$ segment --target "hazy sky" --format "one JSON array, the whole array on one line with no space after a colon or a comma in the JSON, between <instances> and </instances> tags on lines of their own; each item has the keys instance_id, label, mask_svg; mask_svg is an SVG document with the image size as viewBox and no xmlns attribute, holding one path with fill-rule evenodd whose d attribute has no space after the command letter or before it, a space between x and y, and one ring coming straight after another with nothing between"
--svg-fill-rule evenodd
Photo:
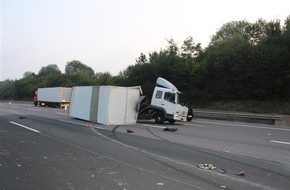
<instances>
[{"instance_id":1,"label":"hazy sky","mask_svg":"<svg viewBox=\"0 0 290 190\"><path fill-rule=\"evenodd\" d=\"M203 47L207 46L212 35L224 24L231 21L247 20L254 23L259 17L269 21L275 19L285 20L290 13L290 0L284 0L1 0L1 49L0 81L8 79L21 79L26 71L38 73L41 67L56 63L63 73L67 62L78 60L92 68L96 72L109 72L114 75L127 68L128 65L132 65L142 52L146 55L150 52L167 47L166 39L172 38L180 46L188 36L192 36L195 43L201 43Z\"/></svg>"}]
</instances>

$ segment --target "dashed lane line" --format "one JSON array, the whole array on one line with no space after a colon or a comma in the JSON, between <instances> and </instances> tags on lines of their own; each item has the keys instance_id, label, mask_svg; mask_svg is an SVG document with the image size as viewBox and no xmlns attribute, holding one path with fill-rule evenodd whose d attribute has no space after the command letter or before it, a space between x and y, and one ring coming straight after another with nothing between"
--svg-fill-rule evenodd
<instances>
[{"instance_id":1,"label":"dashed lane line","mask_svg":"<svg viewBox=\"0 0 290 190\"><path fill-rule=\"evenodd\" d=\"M290 145L290 142L281 141L271 140L269 141L273 143L283 144Z\"/></svg>"},{"instance_id":2,"label":"dashed lane line","mask_svg":"<svg viewBox=\"0 0 290 190\"><path fill-rule=\"evenodd\" d=\"M40 109L28 108L26 109L32 111L36 111L40 112L41 110Z\"/></svg>"},{"instance_id":3,"label":"dashed lane line","mask_svg":"<svg viewBox=\"0 0 290 190\"><path fill-rule=\"evenodd\" d=\"M29 130L37 133L40 133L40 131L34 129L21 124L11 121L8 122L10 123L18 126Z\"/></svg>"}]
</instances>

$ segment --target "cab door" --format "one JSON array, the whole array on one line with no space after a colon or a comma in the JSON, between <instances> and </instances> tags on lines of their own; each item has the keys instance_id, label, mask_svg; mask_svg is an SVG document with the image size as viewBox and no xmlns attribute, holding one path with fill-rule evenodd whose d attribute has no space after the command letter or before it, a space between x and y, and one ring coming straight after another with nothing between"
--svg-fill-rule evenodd
<instances>
[{"instance_id":1,"label":"cab door","mask_svg":"<svg viewBox=\"0 0 290 190\"><path fill-rule=\"evenodd\" d=\"M172 115L175 113L176 99L176 94L167 89L157 87L156 86L152 97L151 104L151 105L156 107L161 108L164 110L165 110L166 114L168 114Z\"/></svg>"},{"instance_id":2,"label":"cab door","mask_svg":"<svg viewBox=\"0 0 290 190\"><path fill-rule=\"evenodd\" d=\"M170 92L168 91L164 93L164 98L163 98L161 103L162 107L166 110L166 113L170 115L174 115L176 110L176 93Z\"/></svg>"}]
</instances>

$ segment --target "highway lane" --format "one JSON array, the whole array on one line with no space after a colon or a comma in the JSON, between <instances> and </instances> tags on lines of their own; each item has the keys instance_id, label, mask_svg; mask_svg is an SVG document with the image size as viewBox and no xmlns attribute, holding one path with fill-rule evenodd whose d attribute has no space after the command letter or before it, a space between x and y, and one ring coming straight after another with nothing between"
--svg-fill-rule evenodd
<instances>
[{"instance_id":1,"label":"highway lane","mask_svg":"<svg viewBox=\"0 0 290 190\"><path fill-rule=\"evenodd\" d=\"M49 112L43 117L39 117L39 111L36 117L33 114L25 115L26 119L21 119L16 115L6 115L6 112L12 112L8 109L3 112L1 109L1 189L149 189L157 189L161 186L167 189L204 189L197 186L174 178L170 178L158 171L163 171L163 166L157 163L137 152L127 149L127 148L98 136L88 127L61 122L57 120L52 120L46 116L51 114L49 109L42 109ZM22 123L21 125L41 131L40 134L6 121L6 117L9 119L16 119L15 123ZM143 167L144 163L148 168ZM202 186L208 186L207 184Z\"/></svg>"},{"instance_id":2,"label":"highway lane","mask_svg":"<svg viewBox=\"0 0 290 190\"><path fill-rule=\"evenodd\" d=\"M1 143L0 147L1 163L1 189L18 189L25 187L32 189L164 189L285 189L289 188L290 170L289 162L290 146L287 144L290 132L289 128L277 128L272 126L202 120L194 120L193 122L174 125L156 125L151 122L142 122L132 126L104 126L68 118L65 111L59 109L35 107L28 105L18 105L0 104ZM209 171L197 168L198 163L214 163L218 168ZM165 127L178 127L177 132L166 132L161 129ZM14 124L11 121L39 131L38 133ZM242 177L234 174L243 169L247 174ZM223 175L216 170L223 167L227 172ZM127 134L128 129L135 132Z\"/></svg>"}]
</instances>

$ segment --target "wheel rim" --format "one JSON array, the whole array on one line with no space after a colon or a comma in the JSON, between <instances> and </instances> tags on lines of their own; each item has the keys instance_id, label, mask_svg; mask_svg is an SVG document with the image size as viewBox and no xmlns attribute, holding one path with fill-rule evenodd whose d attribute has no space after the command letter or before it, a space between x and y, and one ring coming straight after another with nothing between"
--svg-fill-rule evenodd
<instances>
[{"instance_id":1,"label":"wheel rim","mask_svg":"<svg viewBox=\"0 0 290 190\"><path fill-rule=\"evenodd\" d=\"M165 121L163 121L163 118L161 114L162 113L158 113L156 117L155 118L155 122L159 124L161 124Z\"/></svg>"}]
</instances>

